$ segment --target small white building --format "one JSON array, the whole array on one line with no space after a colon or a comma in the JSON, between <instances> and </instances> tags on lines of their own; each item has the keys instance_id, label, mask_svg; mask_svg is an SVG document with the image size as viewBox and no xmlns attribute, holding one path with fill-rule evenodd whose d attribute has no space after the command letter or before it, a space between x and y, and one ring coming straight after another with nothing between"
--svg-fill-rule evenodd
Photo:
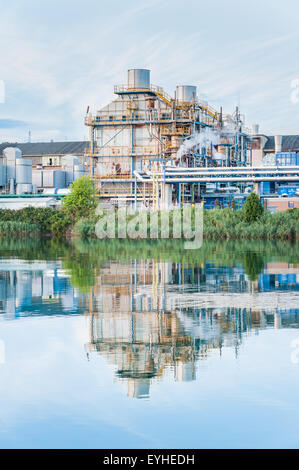
<instances>
[{"instance_id":1,"label":"small white building","mask_svg":"<svg viewBox=\"0 0 299 470\"><path fill-rule=\"evenodd\" d=\"M53 197L38 197L0 197L0 209L4 209L17 210L27 207L44 208L48 207L53 209L59 207L61 201Z\"/></svg>"}]
</instances>

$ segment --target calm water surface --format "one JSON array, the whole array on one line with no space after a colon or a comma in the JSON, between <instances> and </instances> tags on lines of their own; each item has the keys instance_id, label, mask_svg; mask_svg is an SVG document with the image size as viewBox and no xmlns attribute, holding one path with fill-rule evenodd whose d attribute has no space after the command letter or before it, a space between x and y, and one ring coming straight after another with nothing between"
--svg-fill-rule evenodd
<instances>
[{"instance_id":1,"label":"calm water surface","mask_svg":"<svg viewBox=\"0 0 299 470\"><path fill-rule=\"evenodd\" d=\"M0 448L19 448L42 447L154 448L299 447L299 245L258 242L205 243L199 251L185 251L181 243L117 242L49 241L24 243L0 241Z\"/></svg>"}]
</instances>

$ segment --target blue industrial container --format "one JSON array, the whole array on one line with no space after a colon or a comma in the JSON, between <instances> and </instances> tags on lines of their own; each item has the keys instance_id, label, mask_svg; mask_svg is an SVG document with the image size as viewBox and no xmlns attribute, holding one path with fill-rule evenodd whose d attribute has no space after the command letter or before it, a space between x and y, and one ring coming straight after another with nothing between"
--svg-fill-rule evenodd
<instances>
[{"instance_id":1,"label":"blue industrial container","mask_svg":"<svg viewBox=\"0 0 299 470\"><path fill-rule=\"evenodd\" d=\"M266 181L268 182L263 182L261 183L261 187L260 189L261 195L267 195L273 193L275 193L275 184L274 182Z\"/></svg>"},{"instance_id":2,"label":"blue industrial container","mask_svg":"<svg viewBox=\"0 0 299 470\"><path fill-rule=\"evenodd\" d=\"M299 165L299 153L293 152L280 152L276 154L276 165L279 166L295 166Z\"/></svg>"},{"instance_id":3,"label":"blue industrial container","mask_svg":"<svg viewBox=\"0 0 299 470\"><path fill-rule=\"evenodd\" d=\"M281 196L285 194L289 196L295 196L298 188L297 186L279 186L278 190L278 194Z\"/></svg>"}]
</instances>

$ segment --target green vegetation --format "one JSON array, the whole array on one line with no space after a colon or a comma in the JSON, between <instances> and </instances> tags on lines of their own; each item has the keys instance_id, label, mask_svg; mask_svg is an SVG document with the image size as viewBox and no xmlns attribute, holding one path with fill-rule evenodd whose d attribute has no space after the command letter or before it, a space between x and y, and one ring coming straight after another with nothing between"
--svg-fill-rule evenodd
<instances>
[{"instance_id":1,"label":"green vegetation","mask_svg":"<svg viewBox=\"0 0 299 470\"><path fill-rule=\"evenodd\" d=\"M0 210L0 223L23 223L35 226L35 233L58 236L65 234L71 222L69 215L64 210L54 210L50 208L37 208L29 207L19 210ZM13 225L16 229L16 235L21 234L21 232L17 230L17 225Z\"/></svg>"},{"instance_id":2,"label":"green vegetation","mask_svg":"<svg viewBox=\"0 0 299 470\"><path fill-rule=\"evenodd\" d=\"M8 210L0 210L0 223L16 223L2 226L0 236L22 236L31 233L54 237L69 235L86 238L96 238L96 225L99 220L105 229L104 221L114 216L106 212L97 215L94 183L90 178L85 176L75 181L72 186L70 194L64 199L62 208L55 210L48 208L36 208L30 207L16 211ZM257 195L252 192L247 199L243 210L234 210L233 208L206 210L204 212L203 235L205 239L215 240L222 239L268 239L295 240L299 238L299 209L292 209L288 211L271 214L264 210ZM150 238L150 213L129 212L126 216L122 226L118 226L118 213L115 218L115 237L122 230L129 227L135 229L135 239L142 238ZM181 217L181 228L184 233L182 219L183 209L175 209L168 212L169 220L169 238L176 238L173 232L173 221L175 217ZM159 211L158 216L158 223L157 230L158 238L162 239L162 217L165 212ZM191 209L192 230L195 231L195 208ZM22 223L30 225L26 226L16 225Z\"/></svg>"},{"instance_id":3,"label":"green vegetation","mask_svg":"<svg viewBox=\"0 0 299 470\"><path fill-rule=\"evenodd\" d=\"M259 197L256 193L252 192L247 198L245 202L244 209L244 221L247 222L253 222L259 219L262 215L264 211L264 210Z\"/></svg>"},{"instance_id":4,"label":"green vegetation","mask_svg":"<svg viewBox=\"0 0 299 470\"><path fill-rule=\"evenodd\" d=\"M24 237L22 236L29 237L34 236L38 234L39 230L37 226L35 224L17 221L0 221L0 237Z\"/></svg>"},{"instance_id":5,"label":"green vegetation","mask_svg":"<svg viewBox=\"0 0 299 470\"><path fill-rule=\"evenodd\" d=\"M254 203L247 206L252 209L245 210L221 209L205 210L204 214L203 235L205 239L210 239L214 240L221 239L270 239L293 240L299 238L299 209L292 209L288 211L271 214L262 210ZM95 226L100 217L93 216L80 219L73 228L73 235L96 238ZM174 211L170 211L169 217L170 223L170 230L169 235L171 239L173 235L172 225L174 213L181 210L177 209ZM136 217L137 213L127 215L126 221L127 225ZM149 214L147 214L146 227L145 232L149 238ZM158 234L161 238L161 224L159 223ZM192 230L194 230L194 211L192 217ZM249 221L245 220L248 217L257 217ZM118 229L117 224L117 213L116 216L116 234ZM159 214L159 222L161 218L161 211Z\"/></svg>"},{"instance_id":6,"label":"green vegetation","mask_svg":"<svg viewBox=\"0 0 299 470\"><path fill-rule=\"evenodd\" d=\"M0 223L8 224L1 229L1 236L10 236L12 232L16 236L22 236L30 232L47 236L65 236L69 231L70 227L74 225L83 215L88 215L94 213L96 204L95 197L95 190L92 180L88 177L82 177L74 182L71 188L71 193L64 200L62 209L56 210L49 208L39 208L29 207L18 210L0 210ZM26 224L26 230L24 225L16 225L21 223ZM86 236L91 234L85 233Z\"/></svg>"},{"instance_id":7,"label":"green vegetation","mask_svg":"<svg viewBox=\"0 0 299 470\"><path fill-rule=\"evenodd\" d=\"M256 221L247 222L244 215L244 211L240 210L234 211L230 209L216 210L205 211L204 218L204 237L210 239L232 239L236 238L247 239L269 239L294 240L299 237L299 209L282 212L278 212L274 214L267 212L263 212Z\"/></svg>"},{"instance_id":8,"label":"green vegetation","mask_svg":"<svg viewBox=\"0 0 299 470\"><path fill-rule=\"evenodd\" d=\"M85 217L93 214L95 210L96 206L96 198L95 196L96 192L93 181L89 176L84 176L73 182L71 189L71 193L67 196L65 198L63 202L63 208L69 215L73 220L77 220L81 218L81 217Z\"/></svg>"}]
</instances>

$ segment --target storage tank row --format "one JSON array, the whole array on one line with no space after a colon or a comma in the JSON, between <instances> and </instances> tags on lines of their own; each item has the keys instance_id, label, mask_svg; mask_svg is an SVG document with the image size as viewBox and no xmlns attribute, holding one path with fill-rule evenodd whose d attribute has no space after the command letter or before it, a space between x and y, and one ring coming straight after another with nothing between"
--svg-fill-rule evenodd
<instances>
[{"instance_id":1,"label":"storage tank row","mask_svg":"<svg viewBox=\"0 0 299 470\"><path fill-rule=\"evenodd\" d=\"M5 164L0 167L0 186L4 187L9 185L9 192L12 194L28 194L32 193L32 160L26 160L22 158L22 152L17 148L9 147L3 150L3 155Z\"/></svg>"},{"instance_id":2,"label":"storage tank row","mask_svg":"<svg viewBox=\"0 0 299 470\"><path fill-rule=\"evenodd\" d=\"M39 188L66 188L72 184L76 180L85 175L86 173L85 169L83 165L76 165L72 169L54 170L32 170L32 182Z\"/></svg>"},{"instance_id":3,"label":"storage tank row","mask_svg":"<svg viewBox=\"0 0 299 470\"><path fill-rule=\"evenodd\" d=\"M86 171L84 165L80 165L78 159L75 155L67 155L62 158L62 169L32 169L32 161L22 158L22 151L17 148L9 147L3 150L3 163L0 167L0 187L5 188L5 186L10 194L27 194L36 193L38 189L47 188L54 188L61 189L66 188L72 184L76 180L85 175Z\"/></svg>"}]
</instances>

